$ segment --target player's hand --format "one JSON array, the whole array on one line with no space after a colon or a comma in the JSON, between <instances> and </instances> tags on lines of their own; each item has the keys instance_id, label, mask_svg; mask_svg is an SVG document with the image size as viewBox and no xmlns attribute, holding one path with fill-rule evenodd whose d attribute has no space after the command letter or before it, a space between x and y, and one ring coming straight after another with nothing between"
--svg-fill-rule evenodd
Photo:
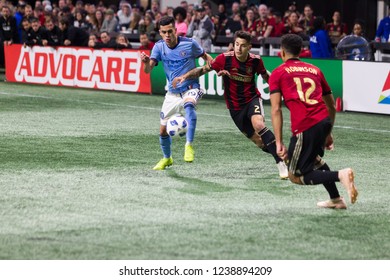
<instances>
[{"instance_id":1,"label":"player's hand","mask_svg":"<svg viewBox=\"0 0 390 280\"><path fill-rule=\"evenodd\" d=\"M142 62L147 63L150 61L150 57L146 54L143 52L141 52L141 58Z\"/></svg>"},{"instance_id":2,"label":"player's hand","mask_svg":"<svg viewBox=\"0 0 390 280\"><path fill-rule=\"evenodd\" d=\"M218 72L217 75L220 76L225 76L225 75L229 77L231 76L229 72L226 70L222 70Z\"/></svg>"},{"instance_id":3,"label":"player's hand","mask_svg":"<svg viewBox=\"0 0 390 280\"><path fill-rule=\"evenodd\" d=\"M332 133L330 133L327 137L325 143L325 149L328 150L333 150L334 148L334 141Z\"/></svg>"},{"instance_id":4,"label":"player's hand","mask_svg":"<svg viewBox=\"0 0 390 280\"><path fill-rule=\"evenodd\" d=\"M182 83L187 79L184 76L184 75L178 77L177 78L176 76L172 82L173 89L174 88L176 88L178 84Z\"/></svg>"},{"instance_id":5,"label":"player's hand","mask_svg":"<svg viewBox=\"0 0 390 280\"><path fill-rule=\"evenodd\" d=\"M283 161L287 161L288 159L287 149L286 148L284 144L282 143L277 143L276 146L276 150L277 154Z\"/></svg>"}]
</instances>

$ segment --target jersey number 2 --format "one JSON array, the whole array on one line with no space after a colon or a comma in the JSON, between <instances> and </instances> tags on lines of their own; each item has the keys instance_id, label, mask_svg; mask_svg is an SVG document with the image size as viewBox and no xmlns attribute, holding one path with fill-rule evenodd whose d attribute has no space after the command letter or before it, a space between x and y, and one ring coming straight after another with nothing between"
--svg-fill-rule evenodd
<instances>
[{"instance_id":1,"label":"jersey number 2","mask_svg":"<svg viewBox=\"0 0 390 280\"><path fill-rule=\"evenodd\" d=\"M303 82L305 83L309 83L310 85L310 87L304 92L303 93L301 78L296 78L298 77L294 78L294 82L296 83L298 95L299 95L300 100L306 103L310 104L314 104L318 103L318 101L314 99L310 99L310 95L315 91L316 87L316 85L314 81L310 78L303 78Z\"/></svg>"}]
</instances>

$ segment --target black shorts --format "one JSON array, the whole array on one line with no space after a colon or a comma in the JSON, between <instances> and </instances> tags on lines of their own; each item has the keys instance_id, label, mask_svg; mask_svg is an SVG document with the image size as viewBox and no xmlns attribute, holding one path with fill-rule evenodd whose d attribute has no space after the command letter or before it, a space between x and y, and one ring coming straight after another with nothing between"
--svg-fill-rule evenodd
<instances>
[{"instance_id":1,"label":"black shorts","mask_svg":"<svg viewBox=\"0 0 390 280\"><path fill-rule=\"evenodd\" d=\"M246 137L250 138L252 137L254 133L254 129L251 121L251 117L254 115L260 115L264 116L264 112L262 100L261 98L255 98L250 102L241 110L229 110L232 118L235 124L238 128Z\"/></svg>"},{"instance_id":2,"label":"black shorts","mask_svg":"<svg viewBox=\"0 0 390 280\"><path fill-rule=\"evenodd\" d=\"M324 153L325 143L327 137L331 131L332 126L330 117L328 117L318 123L309 129L290 138L290 144L288 149L289 165L289 171L297 176L301 176L313 170L318 157L323 157Z\"/></svg>"}]
</instances>

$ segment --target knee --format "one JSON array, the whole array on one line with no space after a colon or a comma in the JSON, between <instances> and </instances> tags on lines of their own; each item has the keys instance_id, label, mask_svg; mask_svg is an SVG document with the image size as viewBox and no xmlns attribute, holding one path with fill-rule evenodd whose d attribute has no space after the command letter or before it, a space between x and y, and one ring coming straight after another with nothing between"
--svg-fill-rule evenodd
<instances>
[{"instance_id":1,"label":"knee","mask_svg":"<svg viewBox=\"0 0 390 280\"><path fill-rule=\"evenodd\" d=\"M289 172L289 178L292 183L300 185L303 185L302 180L301 182L301 177L299 177L295 175L291 172Z\"/></svg>"},{"instance_id":2,"label":"knee","mask_svg":"<svg viewBox=\"0 0 390 280\"><path fill-rule=\"evenodd\" d=\"M188 108L194 109L195 108L195 104L191 101L193 100L189 101L191 100L187 100L184 102L184 106L183 106L185 109Z\"/></svg>"}]
</instances>

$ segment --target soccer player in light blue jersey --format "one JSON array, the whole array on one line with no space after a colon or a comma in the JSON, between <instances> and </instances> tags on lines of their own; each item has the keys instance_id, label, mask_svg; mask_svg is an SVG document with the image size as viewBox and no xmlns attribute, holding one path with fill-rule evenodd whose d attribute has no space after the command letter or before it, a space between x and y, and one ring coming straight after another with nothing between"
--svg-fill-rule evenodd
<instances>
[{"instance_id":1,"label":"soccer player in light blue jersey","mask_svg":"<svg viewBox=\"0 0 390 280\"><path fill-rule=\"evenodd\" d=\"M172 83L175 77L181 76L196 67L195 59L201 57L210 62L212 59L194 39L177 36L176 31L174 18L169 16L163 16L159 22L159 30L162 40L158 41L153 48L150 57L142 52L140 57L144 63L144 71L149 74L159 61L161 61L165 71L169 86L162 107L160 115L160 145L163 153L163 157L153 169L156 170L163 170L167 167L173 164L171 149L171 138L166 131L167 122L170 117L176 114L180 113L184 110L186 119L189 125L186 135L186 140L184 160L191 163L194 159L194 153L193 144L197 119L196 106L204 93L199 84L198 78L186 80L180 87L173 88Z\"/></svg>"}]
</instances>

